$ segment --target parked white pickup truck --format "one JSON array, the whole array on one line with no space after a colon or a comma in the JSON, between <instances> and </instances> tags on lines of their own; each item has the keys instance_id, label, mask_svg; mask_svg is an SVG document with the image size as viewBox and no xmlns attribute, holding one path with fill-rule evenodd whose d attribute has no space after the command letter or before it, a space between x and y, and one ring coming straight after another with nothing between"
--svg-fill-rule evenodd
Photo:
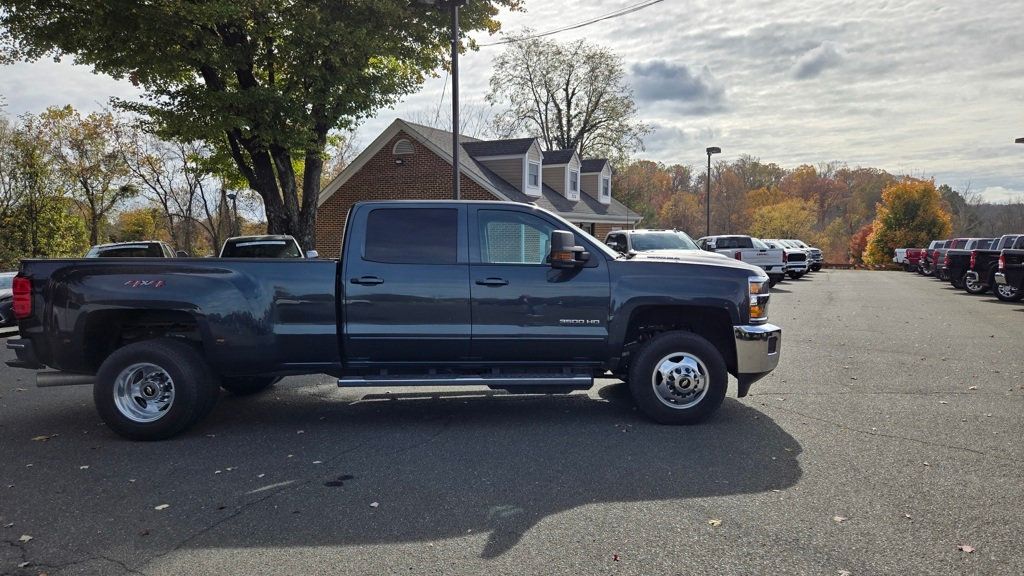
<instances>
[{"instance_id":1,"label":"parked white pickup truck","mask_svg":"<svg viewBox=\"0 0 1024 576\"><path fill-rule=\"evenodd\" d=\"M804 249L791 246L778 239L761 239L769 248L783 250L785 266L784 267L786 273L791 279L796 280L805 275L809 270L809 252Z\"/></svg>"},{"instance_id":2,"label":"parked white pickup truck","mask_svg":"<svg viewBox=\"0 0 1024 576\"><path fill-rule=\"evenodd\" d=\"M727 256L759 267L765 271L769 277L771 287L784 279L787 271L786 253L781 249L772 249L759 239L743 235L723 235L703 237L696 242L701 249L719 253Z\"/></svg>"}]
</instances>

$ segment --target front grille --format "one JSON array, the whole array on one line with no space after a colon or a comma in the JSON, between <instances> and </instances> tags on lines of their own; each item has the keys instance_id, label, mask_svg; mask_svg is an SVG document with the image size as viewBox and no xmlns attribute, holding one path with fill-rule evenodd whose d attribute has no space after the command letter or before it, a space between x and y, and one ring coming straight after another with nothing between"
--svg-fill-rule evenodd
<instances>
[{"instance_id":1,"label":"front grille","mask_svg":"<svg viewBox=\"0 0 1024 576\"><path fill-rule=\"evenodd\" d=\"M802 253L793 253L788 256L788 260L791 261L806 261L806 254Z\"/></svg>"}]
</instances>

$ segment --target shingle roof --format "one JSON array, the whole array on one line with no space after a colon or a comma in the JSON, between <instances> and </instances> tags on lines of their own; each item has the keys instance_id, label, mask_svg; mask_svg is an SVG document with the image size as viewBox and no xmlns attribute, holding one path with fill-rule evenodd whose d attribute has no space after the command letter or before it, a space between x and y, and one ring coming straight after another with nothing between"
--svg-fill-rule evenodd
<instances>
[{"instance_id":1,"label":"shingle roof","mask_svg":"<svg viewBox=\"0 0 1024 576\"><path fill-rule=\"evenodd\" d=\"M536 140L533 138L522 138L520 139L512 139L474 142L467 142L463 144L463 148L473 157L503 156L510 155L522 155L527 153Z\"/></svg>"},{"instance_id":2,"label":"shingle roof","mask_svg":"<svg viewBox=\"0 0 1024 576\"><path fill-rule=\"evenodd\" d=\"M576 150L570 149L563 150L543 151L543 164L547 165L551 164L555 165L566 164L570 161Z\"/></svg>"},{"instance_id":3,"label":"shingle roof","mask_svg":"<svg viewBox=\"0 0 1024 576\"><path fill-rule=\"evenodd\" d=\"M641 217L637 212L631 210L613 197L607 206L585 192L580 194L580 200L573 202L549 186L543 185L540 198L526 195L469 155L465 154L460 157L460 168L467 174L471 174L491 184L493 188L510 201L532 204L557 213L568 220L585 222L597 217L606 220L638 221ZM404 122L408 127L413 130L421 137L428 140L450 158L451 154L451 132L412 123ZM481 141L465 136L461 136L462 148L466 149L467 145ZM568 152L570 158L573 150L559 152Z\"/></svg>"},{"instance_id":4,"label":"shingle roof","mask_svg":"<svg viewBox=\"0 0 1024 576\"><path fill-rule=\"evenodd\" d=\"M607 159L601 158L603 159L586 159L581 162L581 173L594 173L601 172L608 163Z\"/></svg>"}]
</instances>

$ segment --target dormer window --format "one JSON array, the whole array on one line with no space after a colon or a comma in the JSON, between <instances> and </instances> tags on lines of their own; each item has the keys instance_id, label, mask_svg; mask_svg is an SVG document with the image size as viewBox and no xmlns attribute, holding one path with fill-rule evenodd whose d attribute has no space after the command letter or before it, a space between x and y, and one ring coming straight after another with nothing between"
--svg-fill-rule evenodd
<instances>
[{"instance_id":1,"label":"dormer window","mask_svg":"<svg viewBox=\"0 0 1024 576\"><path fill-rule=\"evenodd\" d=\"M529 161L528 164L528 170L527 185L531 188L539 188L540 184L540 176L541 164L538 162Z\"/></svg>"},{"instance_id":2,"label":"dormer window","mask_svg":"<svg viewBox=\"0 0 1024 576\"><path fill-rule=\"evenodd\" d=\"M611 179L608 177L602 177L601 182L601 198L605 200L610 199L611 195Z\"/></svg>"},{"instance_id":3,"label":"dormer window","mask_svg":"<svg viewBox=\"0 0 1024 576\"><path fill-rule=\"evenodd\" d=\"M569 175L570 177L570 191L574 193L579 191L579 171L570 171Z\"/></svg>"}]
</instances>

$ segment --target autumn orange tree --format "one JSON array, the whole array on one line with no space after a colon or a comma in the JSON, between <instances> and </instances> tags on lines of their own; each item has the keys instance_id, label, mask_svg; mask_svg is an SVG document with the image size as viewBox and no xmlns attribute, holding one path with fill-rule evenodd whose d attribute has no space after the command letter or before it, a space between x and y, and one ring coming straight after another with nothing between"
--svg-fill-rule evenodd
<instances>
[{"instance_id":1,"label":"autumn orange tree","mask_svg":"<svg viewBox=\"0 0 1024 576\"><path fill-rule=\"evenodd\" d=\"M869 237L863 260L869 264L881 264L890 260L896 247L916 247L925 246L932 240L948 236L951 231L951 217L943 205L940 195L935 186L934 181L906 178L885 188L882 193L882 200L877 206L873 229Z\"/></svg>"}]
</instances>

